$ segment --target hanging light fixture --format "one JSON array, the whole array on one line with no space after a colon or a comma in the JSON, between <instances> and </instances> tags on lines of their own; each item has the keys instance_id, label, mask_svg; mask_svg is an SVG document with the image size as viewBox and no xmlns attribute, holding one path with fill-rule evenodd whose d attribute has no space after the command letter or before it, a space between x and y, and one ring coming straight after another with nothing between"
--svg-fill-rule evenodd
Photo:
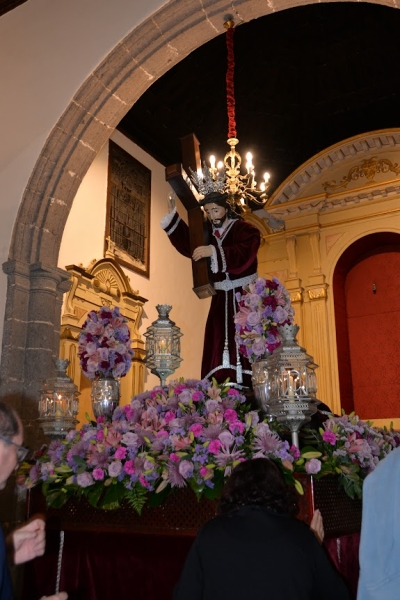
<instances>
[{"instance_id":1,"label":"hanging light fixture","mask_svg":"<svg viewBox=\"0 0 400 600\"><path fill-rule=\"evenodd\" d=\"M182 359L180 356L180 337L183 335L178 327L168 316L173 306L164 304L155 306L159 315L156 321L149 326L144 334L146 338L146 364L152 373L158 376L162 387L166 385L166 378L173 373L179 366Z\"/></svg>"},{"instance_id":2,"label":"hanging light fixture","mask_svg":"<svg viewBox=\"0 0 400 600\"><path fill-rule=\"evenodd\" d=\"M196 173L191 170L191 177L197 189L203 194L212 191L224 192L228 194L228 201L236 212L250 212L249 202L255 204L262 208L268 199L267 193L270 186L270 175L266 172L259 187L255 178L255 168L252 161L253 157L249 151L246 155L246 172L242 172L242 159L236 148L239 142L236 129L234 82L234 45L233 41L235 28L234 20L230 18L224 24L226 30L227 60L226 89L228 124L228 137L227 142L230 148L222 161L217 162L215 156L210 156L210 167L204 164L204 168Z\"/></svg>"}]
</instances>

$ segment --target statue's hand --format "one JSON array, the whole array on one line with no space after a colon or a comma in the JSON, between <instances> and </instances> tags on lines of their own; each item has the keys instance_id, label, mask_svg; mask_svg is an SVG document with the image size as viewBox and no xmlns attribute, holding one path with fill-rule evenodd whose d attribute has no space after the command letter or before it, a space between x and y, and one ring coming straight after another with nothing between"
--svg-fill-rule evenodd
<instances>
[{"instance_id":1,"label":"statue's hand","mask_svg":"<svg viewBox=\"0 0 400 600\"><path fill-rule=\"evenodd\" d=\"M207 246L200 246L196 248L193 252L193 253L192 257L194 261L197 261L203 258L211 257L213 253L213 247L214 246L211 245Z\"/></svg>"},{"instance_id":2,"label":"statue's hand","mask_svg":"<svg viewBox=\"0 0 400 600\"><path fill-rule=\"evenodd\" d=\"M172 190L171 190L168 195L167 198L167 203L168 211L169 213L173 212L176 207L176 195L174 191Z\"/></svg>"}]
</instances>

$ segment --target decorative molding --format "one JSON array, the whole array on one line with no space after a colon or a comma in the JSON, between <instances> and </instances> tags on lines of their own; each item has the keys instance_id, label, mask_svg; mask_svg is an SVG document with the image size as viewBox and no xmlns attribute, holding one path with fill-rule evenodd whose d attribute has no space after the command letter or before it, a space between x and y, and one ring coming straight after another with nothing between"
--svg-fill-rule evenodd
<instances>
[{"instance_id":1,"label":"decorative molding","mask_svg":"<svg viewBox=\"0 0 400 600\"><path fill-rule=\"evenodd\" d=\"M294 291L290 292L290 297L291 303L297 303L302 302L303 299L302 294L302 293L299 289L298 291Z\"/></svg>"},{"instance_id":2,"label":"decorative molding","mask_svg":"<svg viewBox=\"0 0 400 600\"><path fill-rule=\"evenodd\" d=\"M322 184L322 188L327 192L334 191L348 186L350 182L365 178L365 182L364 185L368 185L368 183L375 183L374 178L377 174L384 173L391 171L397 175L400 174L400 168L397 163L393 164L389 159L383 158L378 160L376 156L371 158L362 160L361 164L353 166L338 184L336 184L336 179Z\"/></svg>"},{"instance_id":3,"label":"decorative molding","mask_svg":"<svg viewBox=\"0 0 400 600\"><path fill-rule=\"evenodd\" d=\"M325 299L327 298L327 290L325 285L317 287L315 287L307 289L307 293L309 298L311 301Z\"/></svg>"},{"instance_id":4,"label":"decorative molding","mask_svg":"<svg viewBox=\"0 0 400 600\"><path fill-rule=\"evenodd\" d=\"M332 146L316 155L302 165L282 183L269 199L266 209L274 215L281 213L269 210L273 207L296 200L300 195L304 195L304 190L312 183L320 179L324 172L328 172L337 167L343 162L359 157L362 158L373 153L375 157L379 151L384 152L388 150L400 150L400 129L388 129L355 136Z\"/></svg>"}]
</instances>

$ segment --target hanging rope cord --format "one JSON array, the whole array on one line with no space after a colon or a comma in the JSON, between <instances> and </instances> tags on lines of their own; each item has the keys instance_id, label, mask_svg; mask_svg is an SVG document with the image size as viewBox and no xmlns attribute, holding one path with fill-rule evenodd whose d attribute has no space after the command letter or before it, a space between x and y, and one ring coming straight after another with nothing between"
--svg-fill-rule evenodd
<instances>
[{"instance_id":1,"label":"hanging rope cord","mask_svg":"<svg viewBox=\"0 0 400 600\"><path fill-rule=\"evenodd\" d=\"M228 62L226 76L227 113L228 115L228 139L232 138L236 138L237 133L236 132L235 107L234 84L234 69L235 65L234 56L234 45L233 43L234 27L232 27L227 29L226 34L227 56L227 62Z\"/></svg>"}]
</instances>

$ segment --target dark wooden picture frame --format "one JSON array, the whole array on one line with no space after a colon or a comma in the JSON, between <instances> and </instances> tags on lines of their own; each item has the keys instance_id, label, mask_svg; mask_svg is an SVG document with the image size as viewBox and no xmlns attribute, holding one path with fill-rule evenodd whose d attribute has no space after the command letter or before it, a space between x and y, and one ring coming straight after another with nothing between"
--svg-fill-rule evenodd
<instances>
[{"instance_id":1,"label":"dark wooden picture frame","mask_svg":"<svg viewBox=\"0 0 400 600\"><path fill-rule=\"evenodd\" d=\"M150 220L151 198L151 170L145 166L110 139L109 146L107 196L106 235L105 245L107 250L112 251L117 261L123 266L148 278L150 265Z\"/></svg>"}]
</instances>

